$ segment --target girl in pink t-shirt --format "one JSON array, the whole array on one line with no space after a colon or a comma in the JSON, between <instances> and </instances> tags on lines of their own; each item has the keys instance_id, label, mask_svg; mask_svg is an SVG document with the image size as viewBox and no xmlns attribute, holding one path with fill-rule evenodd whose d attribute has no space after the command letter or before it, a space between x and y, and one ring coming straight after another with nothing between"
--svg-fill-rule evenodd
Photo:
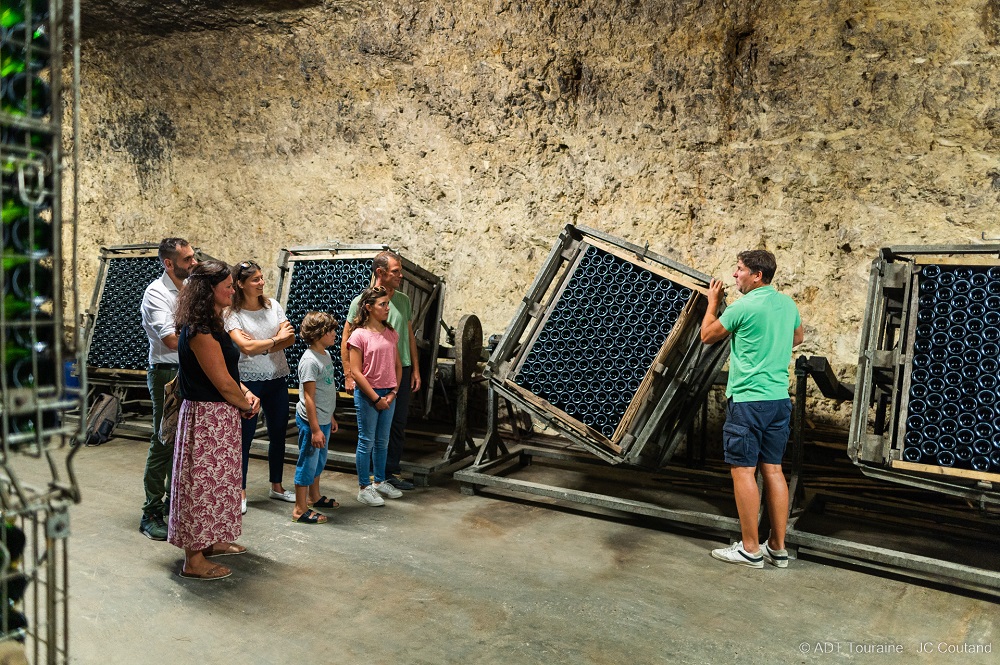
<instances>
[{"instance_id":1,"label":"girl in pink t-shirt","mask_svg":"<svg viewBox=\"0 0 1000 665\"><path fill-rule=\"evenodd\" d=\"M358 440L356 454L356 466L360 489L357 500L368 506L384 506L383 497L396 498L403 496L401 492L385 481L385 468L390 428L392 422L398 385L402 374L402 366L397 350L398 334L387 321L389 310L389 296L384 287L377 286L365 290L360 296L356 318L352 322L353 330L348 340L349 357L352 374L356 384L354 394L358 424ZM374 483L370 482L373 473Z\"/></svg>"}]
</instances>

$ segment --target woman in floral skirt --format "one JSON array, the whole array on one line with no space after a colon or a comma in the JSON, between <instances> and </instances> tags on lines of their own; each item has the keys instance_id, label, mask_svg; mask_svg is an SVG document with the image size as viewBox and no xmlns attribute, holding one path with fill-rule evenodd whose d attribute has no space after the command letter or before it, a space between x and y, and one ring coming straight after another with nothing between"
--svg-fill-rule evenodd
<instances>
[{"instance_id":1,"label":"woman in floral skirt","mask_svg":"<svg viewBox=\"0 0 1000 665\"><path fill-rule=\"evenodd\" d=\"M241 434L240 417L255 417L260 407L259 399L239 381L238 364L240 352L225 331L221 313L231 304L234 291L230 267L221 261L206 261L195 268L178 298L175 319L178 336L178 392L183 399L180 409L175 447L167 541L185 550L180 576L191 579L212 580L228 577L232 570L207 560L212 557L245 553L246 548L234 543L241 533Z\"/></svg>"}]
</instances>

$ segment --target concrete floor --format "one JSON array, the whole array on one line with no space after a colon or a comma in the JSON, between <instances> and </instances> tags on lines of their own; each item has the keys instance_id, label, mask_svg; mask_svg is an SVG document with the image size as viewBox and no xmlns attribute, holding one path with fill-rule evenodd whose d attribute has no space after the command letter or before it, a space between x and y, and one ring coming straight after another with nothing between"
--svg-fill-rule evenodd
<instances>
[{"instance_id":1,"label":"concrete floor","mask_svg":"<svg viewBox=\"0 0 1000 665\"><path fill-rule=\"evenodd\" d=\"M178 578L181 552L169 544L149 541L138 532L144 444L117 438L100 447L83 449L76 459L84 501L71 510L70 569L71 656L74 663L491 663L668 663L917 662L996 663L1000 652L1000 611L989 601L807 561L793 561L788 569L751 570L714 562L707 553L718 542L523 501L460 494L453 482L414 491L380 509L366 508L355 502L356 480L343 473L327 473L324 488L343 502L327 525L307 526L290 522L291 505L266 499L266 462L251 461L249 507L241 540L251 553L223 560L235 570L226 581L200 582ZM991 654L939 653L966 644L990 645ZM887 656L858 652L896 644L902 653Z\"/></svg>"}]
</instances>

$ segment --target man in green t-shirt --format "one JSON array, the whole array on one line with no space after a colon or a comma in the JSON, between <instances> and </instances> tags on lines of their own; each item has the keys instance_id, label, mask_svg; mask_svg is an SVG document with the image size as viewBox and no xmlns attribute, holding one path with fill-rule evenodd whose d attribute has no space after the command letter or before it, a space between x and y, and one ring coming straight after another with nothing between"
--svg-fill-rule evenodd
<instances>
[{"instance_id":1,"label":"man in green t-shirt","mask_svg":"<svg viewBox=\"0 0 1000 665\"><path fill-rule=\"evenodd\" d=\"M734 279L743 296L717 316L723 293L722 283L714 278L709 285L707 310L702 321L701 341L712 345L731 335L730 369L726 392L727 404L726 420L723 430L725 461L730 465L743 540L729 547L712 550L712 557L727 562L761 569L765 560L778 567L786 567L789 561L784 542L788 511L788 489L781 464L789 433L791 406L788 391L792 348L803 341L804 333L797 307L791 298L776 291L770 284L776 269L775 256L766 250L750 250L739 253ZM758 514L760 503L755 475L759 463L764 481L764 494L772 527L768 540L758 544Z\"/></svg>"},{"instance_id":2,"label":"man in green t-shirt","mask_svg":"<svg viewBox=\"0 0 1000 665\"><path fill-rule=\"evenodd\" d=\"M402 367L401 384L398 389L390 432L386 463L386 482L399 490L414 490L414 483L401 477L401 459L411 393L419 390L421 383L418 360L418 353L412 323L412 309L409 297L399 289L403 276L402 264L399 256L392 251L382 251L373 260L373 286L385 287L390 297L390 309L387 321L399 335L398 350ZM341 344L341 355L345 380L345 390L353 393L355 386L349 360L347 342L353 329L352 322L357 314L359 295L351 303L343 330Z\"/></svg>"}]
</instances>

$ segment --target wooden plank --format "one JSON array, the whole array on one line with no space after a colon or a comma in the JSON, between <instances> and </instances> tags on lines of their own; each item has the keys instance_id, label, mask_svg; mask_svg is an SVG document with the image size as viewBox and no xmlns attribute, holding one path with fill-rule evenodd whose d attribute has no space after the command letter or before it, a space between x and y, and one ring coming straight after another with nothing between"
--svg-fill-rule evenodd
<instances>
[{"instance_id":1,"label":"wooden plank","mask_svg":"<svg viewBox=\"0 0 1000 665\"><path fill-rule=\"evenodd\" d=\"M927 265L941 265L977 267L982 266L1000 266L1000 260L996 257L985 255L965 255L955 256L951 255L949 256L919 256L914 258L913 263L920 266Z\"/></svg>"},{"instance_id":2,"label":"wooden plank","mask_svg":"<svg viewBox=\"0 0 1000 665\"><path fill-rule=\"evenodd\" d=\"M133 379L145 381L147 376L147 370L140 370L109 368L99 368L87 366L88 378L107 379L133 378Z\"/></svg>"},{"instance_id":3,"label":"wooden plank","mask_svg":"<svg viewBox=\"0 0 1000 665\"><path fill-rule=\"evenodd\" d=\"M331 251L327 252L314 252L299 254L291 253L287 260L289 264L302 261L335 260L370 260L378 253L377 251L365 252L352 251L340 252Z\"/></svg>"},{"instance_id":4,"label":"wooden plank","mask_svg":"<svg viewBox=\"0 0 1000 665\"><path fill-rule=\"evenodd\" d=\"M891 403L897 404L897 412L892 415L897 419L895 439L891 441L886 456L891 457L889 450L894 451L901 457L904 446L904 440L911 384L913 349L916 334L919 294L919 275L914 272L909 280L910 296L909 306L904 314L907 318L906 335L897 342L903 346L903 350L905 361L901 366L897 362L894 367L894 377L898 377L901 370L903 374L902 379L902 387ZM900 381L893 380L893 391Z\"/></svg>"},{"instance_id":5,"label":"wooden plank","mask_svg":"<svg viewBox=\"0 0 1000 665\"><path fill-rule=\"evenodd\" d=\"M510 361L516 345L522 338L529 322L529 303L539 301L551 284L563 262L562 254L568 244L579 243L570 235L569 225L559 236L541 269L536 276L510 322L504 332L499 343L487 363L486 375L505 382L509 374Z\"/></svg>"},{"instance_id":6,"label":"wooden plank","mask_svg":"<svg viewBox=\"0 0 1000 665\"><path fill-rule=\"evenodd\" d=\"M899 460L891 460L890 467L895 469L918 472L933 475L954 477L986 481L1000 483L1000 473L994 473L965 469L953 468L927 464L915 463Z\"/></svg>"},{"instance_id":7,"label":"wooden plank","mask_svg":"<svg viewBox=\"0 0 1000 665\"><path fill-rule=\"evenodd\" d=\"M125 249L107 248L105 257L107 260L120 259L153 258L158 260L158 249L155 248L149 251L138 251Z\"/></svg>"},{"instance_id":8,"label":"wooden plank","mask_svg":"<svg viewBox=\"0 0 1000 665\"><path fill-rule=\"evenodd\" d=\"M643 268L658 275L707 296L708 286L700 285L687 276L679 274L672 270L653 262L642 260L637 256L629 253L620 248L595 238L588 238L586 242L598 248L623 260Z\"/></svg>"},{"instance_id":9,"label":"wooden plank","mask_svg":"<svg viewBox=\"0 0 1000 665\"><path fill-rule=\"evenodd\" d=\"M727 534L735 534L739 532L739 522L737 518L707 512L673 508L668 508L652 503L556 486L478 472L475 467L459 470L453 475L456 480L480 486L527 493L565 501L648 516L680 524L695 525L712 532Z\"/></svg>"}]
</instances>

